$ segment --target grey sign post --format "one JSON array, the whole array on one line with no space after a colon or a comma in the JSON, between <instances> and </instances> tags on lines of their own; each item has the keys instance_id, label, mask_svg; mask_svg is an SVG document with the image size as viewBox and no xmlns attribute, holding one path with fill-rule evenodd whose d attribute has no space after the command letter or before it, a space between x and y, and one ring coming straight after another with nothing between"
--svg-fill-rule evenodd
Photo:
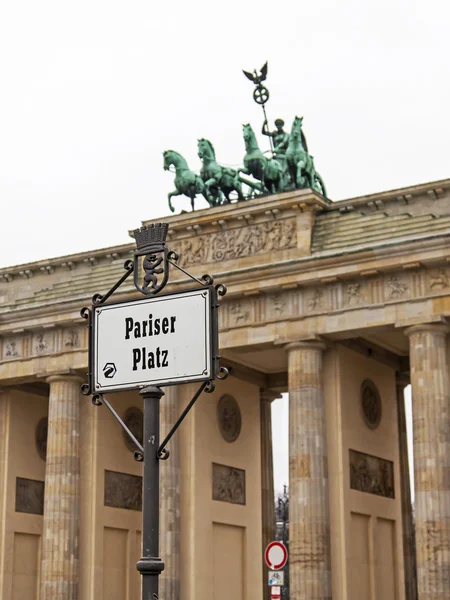
<instances>
[{"instance_id":1,"label":"grey sign post","mask_svg":"<svg viewBox=\"0 0 450 600\"><path fill-rule=\"evenodd\" d=\"M218 342L218 299L226 294L226 287L221 284L215 285L212 277L207 275L197 278L187 272L177 263L179 256L165 246L168 224L161 223L135 230L136 248L133 259L124 263L125 273L105 295L95 294L92 299L92 306L81 309L81 316L87 320L89 331L89 363L88 382L82 385L81 390L84 395L92 395L92 403L97 406L105 405L124 429L136 447L135 460L144 462L143 485L143 517L142 556L136 566L142 576L142 600L158 600L158 576L164 569L164 564L159 555L159 461L168 459L170 455L167 444L202 392L210 393L215 389L214 379L226 379L228 371L219 365ZM182 384L189 382L199 382L200 386L164 440L160 443L160 402L164 395L161 386ZM138 389L144 404L144 429L142 447L112 406L104 394ZM160 294L168 283L170 266L180 270L197 284L195 288L174 293ZM136 301L107 302L112 295L132 274L135 288L144 296Z\"/></svg>"}]
</instances>

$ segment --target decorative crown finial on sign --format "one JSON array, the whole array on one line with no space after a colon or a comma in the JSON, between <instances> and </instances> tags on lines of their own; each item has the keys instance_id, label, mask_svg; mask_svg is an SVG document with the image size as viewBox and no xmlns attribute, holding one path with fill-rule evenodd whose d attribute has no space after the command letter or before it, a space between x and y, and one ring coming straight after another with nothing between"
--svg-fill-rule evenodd
<instances>
[{"instance_id":1,"label":"decorative crown finial on sign","mask_svg":"<svg viewBox=\"0 0 450 600\"><path fill-rule=\"evenodd\" d=\"M140 228L133 231L137 249L140 253L147 250L151 251L154 247L164 247L168 230L168 223L155 223Z\"/></svg>"}]
</instances>

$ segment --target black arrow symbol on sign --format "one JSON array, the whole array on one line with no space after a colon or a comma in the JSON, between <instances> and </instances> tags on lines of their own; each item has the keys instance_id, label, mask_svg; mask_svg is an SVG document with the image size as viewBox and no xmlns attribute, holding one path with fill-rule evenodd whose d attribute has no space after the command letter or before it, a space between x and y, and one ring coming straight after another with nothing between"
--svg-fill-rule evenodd
<instances>
[{"instance_id":1,"label":"black arrow symbol on sign","mask_svg":"<svg viewBox=\"0 0 450 600\"><path fill-rule=\"evenodd\" d=\"M114 367L113 366L109 366L104 372L105 377L107 377L107 378L113 373L114 369Z\"/></svg>"}]
</instances>

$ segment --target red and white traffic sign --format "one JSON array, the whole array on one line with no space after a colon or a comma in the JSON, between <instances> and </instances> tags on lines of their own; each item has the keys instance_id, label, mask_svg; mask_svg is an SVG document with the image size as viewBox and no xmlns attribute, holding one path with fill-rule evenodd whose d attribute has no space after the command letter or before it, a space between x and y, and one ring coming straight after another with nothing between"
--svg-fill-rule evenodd
<instances>
[{"instance_id":1,"label":"red and white traffic sign","mask_svg":"<svg viewBox=\"0 0 450 600\"><path fill-rule=\"evenodd\" d=\"M281 597L281 586L272 586L271 589L271 599L276 600L280 599Z\"/></svg>"},{"instance_id":2,"label":"red and white traffic sign","mask_svg":"<svg viewBox=\"0 0 450 600\"><path fill-rule=\"evenodd\" d=\"M270 569L276 570L281 569L285 566L288 558L288 554L286 546L282 542L278 541L274 541L269 543L265 551L265 561L267 565Z\"/></svg>"}]
</instances>

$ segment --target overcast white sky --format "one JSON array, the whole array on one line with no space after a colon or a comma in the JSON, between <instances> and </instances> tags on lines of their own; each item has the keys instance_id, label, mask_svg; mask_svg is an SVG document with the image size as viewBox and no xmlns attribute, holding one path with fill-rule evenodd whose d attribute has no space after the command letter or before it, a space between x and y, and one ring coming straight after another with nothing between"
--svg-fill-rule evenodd
<instances>
[{"instance_id":1,"label":"overcast white sky","mask_svg":"<svg viewBox=\"0 0 450 600\"><path fill-rule=\"evenodd\" d=\"M319 172L324 176L332 200L449 177L450 27L448 0L290 0L268 1L155 0L80 0L73 2L42 0L14 0L0 4L0 194L2 209L0 244L0 266L127 242L127 231L146 219L168 214L166 195L173 187L173 175L162 170L162 150L175 149L184 155L192 169L198 169L197 138L206 136L214 143L219 160L230 165L241 163L244 153L241 124L251 121L256 131L261 125L261 110L252 100L252 85L242 74L240 69L252 70L269 60L269 118L283 117L289 127L295 115L304 116L304 129ZM188 207L187 198L175 200L179 209Z\"/></svg>"},{"instance_id":2,"label":"overcast white sky","mask_svg":"<svg viewBox=\"0 0 450 600\"><path fill-rule=\"evenodd\" d=\"M241 124L251 122L256 130L261 127L261 109L252 102L252 84L241 74L241 69L251 70L268 60L271 98L267 106L269 118L283 117L289 127L295 115L304 116L304 129L317 168L325 180L331 199L340 199L449 177L450 101L450 6L447 0L280 0L276 3L257 0L217 2L202 0L157 2L149 0L80 0L71 3L59 0L9 0L0 6L0 197L2 204L0 239L0 267L127 242L127 231L146 219L167 215L167 192L173 189L173 175L162 170L162 150L175 149L184 155L192 169L198 169L197 138L206 137L214 143L219 161L236 166L244 156ZM175 206L188 209L188 201L179 197Z\"/></svg>"}]
</instances>

